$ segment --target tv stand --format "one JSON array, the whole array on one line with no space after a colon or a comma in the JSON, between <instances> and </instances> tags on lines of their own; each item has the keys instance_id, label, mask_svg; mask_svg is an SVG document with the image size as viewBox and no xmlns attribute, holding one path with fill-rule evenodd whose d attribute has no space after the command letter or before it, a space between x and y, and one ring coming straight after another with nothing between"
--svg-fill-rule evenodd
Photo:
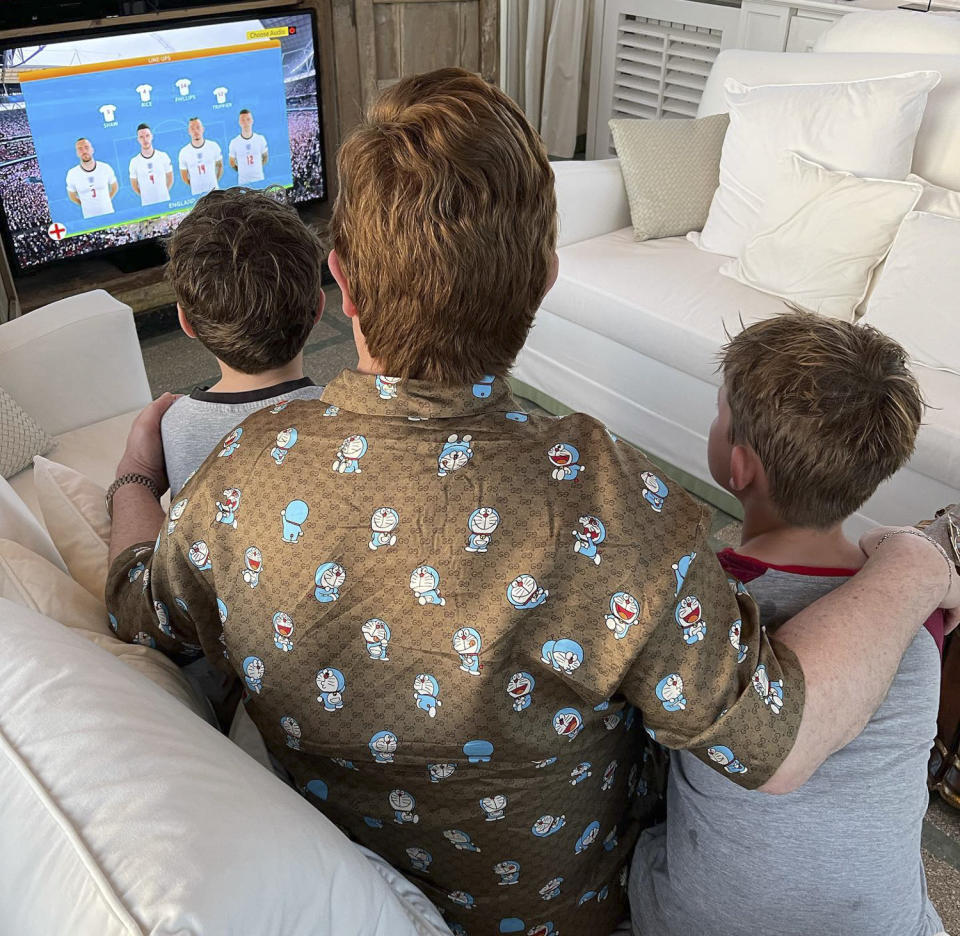
<instances>
[{"instance_id":1,"label":"tv stand","mask_svg":"<svg viewBox=\"0 0 960 936\"><path fill-rule=\"evenodd\" d=\"M163 265L166 260L165 251L160 241L151 241L127 246L113 258L113 264L121 273L135 273L149 268Z\"/></svg>"}]
</instances>

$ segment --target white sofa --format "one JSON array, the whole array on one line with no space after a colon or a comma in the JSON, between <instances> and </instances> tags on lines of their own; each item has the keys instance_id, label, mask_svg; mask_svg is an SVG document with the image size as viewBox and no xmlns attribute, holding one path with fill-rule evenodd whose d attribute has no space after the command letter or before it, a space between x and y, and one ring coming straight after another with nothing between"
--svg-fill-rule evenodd
<instances>
[{"instance_id":1,"label":"white sofa","mask_svg":"<svg viewBox=\"0 0 960 936\"><path fill-rule=\"evenodd\" d=\"M783 302L718 274L726 258L703 252L681 237L635 243L618 160L554 163L560 218L560 273L556 285L545 298L513 373L518 382L537 391L538 400L590 413L658 459L713 487L706 463L706 436L715 411L717 355L729 332L787 309ZM931 68L942 73L942 83L931 93L914 154L913 171L937 184L960 190L960 56L849 54L788 54L728 50L720 54L709 77L699 109L700 117L724 111L723 81L731 76L749 85L849 80ZM875 523L913 523L960 496L960 377L918 366L915 370L929 406L912 461L878 490L847 527L852 535ZM911 317L924 311L910 308L894 337L910 349ZM716 503L730 505L717 491Z\"/></svg>"},{"instance_id":2,"label":"white sofa","mask_svg":"<svg viewBox=\"0 0 960 936\"><path fill-rule=\"evenodd\" d=\"M286 936L450 936L437 910L419 890L371 852L354 845L306 800L203 720L204 708L174 665L146 646L121 644L109 631L102 601L67 576L67 566L43 526L31 469L0 486L0 932L28 936L70 933L80 936L243 936L281 932ZM103 487L111 480L133 417L151 399L130 308L99 290L59 302L0 326L0 383L58 442L48 457L79 470Z\"/></svg>"},{"instance_id":3,"label":"white sofa","mask_svg":"<svg viewBox=\"0 0 960 936\"><path fill-rule=\"evenodd\" d=\"M56 302L0 326L0 384L57 443L49 458L74 468L105 488L112 480L133 417L152 400L130 307L120 302L103 290L93 290ZM27 468L9 481L26 505L39 517L39 510L33 488L33 471Z\"/></svg>"}]
</instances>

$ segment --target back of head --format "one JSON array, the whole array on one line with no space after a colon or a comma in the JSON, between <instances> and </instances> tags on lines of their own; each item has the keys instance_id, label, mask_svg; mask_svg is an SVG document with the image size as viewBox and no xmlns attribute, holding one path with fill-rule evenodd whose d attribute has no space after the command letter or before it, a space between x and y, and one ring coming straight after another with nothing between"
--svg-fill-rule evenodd
<instances>
[{"instance_id":1,"label":"back of head","mask_svg":"<svg viewBox=\"0 0 960 936\"><path fill-rule=\"evenodd\" d=\"M169 240L167 273L182 311L201 342L226 365L247 374L257 374L289 363L303 348L320 308L323 250L319 238L300 219L296 212L266 192L242 188L210 191L197 202Z\"/></svg>"},{"instance_id":2,"label":"back of head","mask_svg":"<svg viewBox=\"0 0 960 936\"><path fill-rule=\"evenodd\" d=\"M771 498L783 521L796 526L826 528L844 520L870 497L878 485L902 466L911 456L924 407L918 384L907 367L907 354L898 343L868 325L856 325L807 313L789 313L752 325L733 338L724 349L722 368L731 416L732 443L748 445L758 454L766 472Z\"/></svg>"},{"instance_id":3,"label":"back of head","mask_svg":"<svg viewBox=\"0 0 960 936\"><path fill-rule=\"evenodd\" d=\"M451 383L466 382L486 374L504 375L521 348L548 283L556 240L556 208L553 175L542 143L515 103L499 90L465 70L448 68L405 79L388 89L370 109L364 123L347 138L338 154L339 192L331 223L332 239L358 311L360 325L370 353L386 374Z\"/></svg>"}]
</instances>

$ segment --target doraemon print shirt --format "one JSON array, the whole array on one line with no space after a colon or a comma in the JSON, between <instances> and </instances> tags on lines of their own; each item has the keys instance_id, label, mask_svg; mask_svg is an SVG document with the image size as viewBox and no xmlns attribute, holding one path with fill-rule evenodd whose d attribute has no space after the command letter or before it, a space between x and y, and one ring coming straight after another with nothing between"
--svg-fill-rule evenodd
<instances>
[{"instance_id":1,"label":"doraemon print shirt","mask_svg":"<svg viewBox=\"0 0 960 936\"><path fill-rule=\"evenodd\" d=\"M321 400L280 402L245 419L239 445L231 432L175 498L156 543L133 547L114 561L106 589L112 623L123 639L154 645L171 655L205 655L243 678L249 713L300 791L351 837L384 856L419 885L444 912L454 933L607 933L625 916L628 863L637 835L658 805L649 739L688 749L731 782L755 789L775 771L793 745L803 705L803 674L790 651L766 639L752 602L722 570L708 545L709 514L635 450L583 414L554 420L524 413L500 378L455 388L346 371L328 385ZM706 753L721 745L741 767L731 774Z\"/></svg>"}]
</instances>

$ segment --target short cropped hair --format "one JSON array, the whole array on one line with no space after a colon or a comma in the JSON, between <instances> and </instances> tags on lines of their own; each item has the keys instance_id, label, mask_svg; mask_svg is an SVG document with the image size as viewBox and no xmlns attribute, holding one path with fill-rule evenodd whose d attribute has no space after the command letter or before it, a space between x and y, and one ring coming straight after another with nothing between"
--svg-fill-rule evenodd
<instances>
[{"instance_id":1,"label":"short cropped hair","mask_svg":"<svg viewBox=\"0 0 960 936\"><path fill-rule=\"evenodd\" d=\"M370 108L363 123L343 142L338 155L339 193L333 209L330 234L344 272L370 354L385 374L453 384L506 373L522 346L549 281L557 230L554 178L543 144L517 105L500 90L464 69L446 68L402 80L385 91Z\"/></svg>"},{"instance_id":2,"label":"short cropped hair","mask_svg":"<svg viewBox=\"0 0 960 936\"><path fill-rule=\"evenodd\" d=\"M288 363L301 351L314 324L321 301L321 270L324 252L318 236L303 223L295 211L265 192L238 187L211 191L200 199L169 239L167 274L183 313L203 345L230 367L247 374L256 374Z\"/></svg>"},{"instance_id":3,"label":"short cropped hair","mask_svg":"<svg viewBox=\"0 0 960 936\"><path fill-rule=\"evenodd\" d=\"M140 123L137 127L137 132L138 132L143 129L150 129L149 125L145 123Z\"/></svg>"},{"instance_id":4,"label":"short cropped hair","mask_svg":"<svg viewBox=\"0 0 960 936\"><path fill-rule=\"evenodd\" d=\"M721 367L731 416L731 443L748 445L756 452L766 471L771 499L785 523L824 529L843 521L870 497L878 485L901 467L912 454L924 407L919 385L907 366L907 352L895 341L869 325L858 325L797 311L748 326L724 347Z\"/></svg>"},{"instance_id":5,"label":"short cropped hair","mask_svg":"<svg viewBox=\"0 0 960 936\"><path fill-rule=\"evenodd\" d=\"M246 114L251 114L250 110L246 108L242 108L238 113L238 116Z\"/></svg>"}]
</instances>

